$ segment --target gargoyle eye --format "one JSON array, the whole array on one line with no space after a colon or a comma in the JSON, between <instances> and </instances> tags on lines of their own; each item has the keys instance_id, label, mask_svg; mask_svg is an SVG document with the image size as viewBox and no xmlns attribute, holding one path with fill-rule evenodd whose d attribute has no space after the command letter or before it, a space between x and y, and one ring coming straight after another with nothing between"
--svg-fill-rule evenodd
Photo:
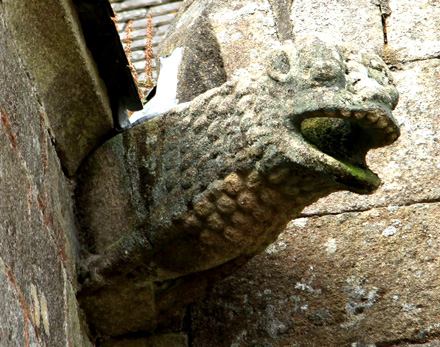
<instances>
[{"instance_id":1,"label":"gargoyle eye","mask_svg":"<svg viewBox=\"0 0 440 347\"><path fill-rule=\"evenodd\" d=\"M284 50L280 50L271 54L269 61L268 72L269 76L273 78L274 80L282 82L286 81L287 76L290 71L290 64L289 55Z\"/></svg>"}]
</instances>

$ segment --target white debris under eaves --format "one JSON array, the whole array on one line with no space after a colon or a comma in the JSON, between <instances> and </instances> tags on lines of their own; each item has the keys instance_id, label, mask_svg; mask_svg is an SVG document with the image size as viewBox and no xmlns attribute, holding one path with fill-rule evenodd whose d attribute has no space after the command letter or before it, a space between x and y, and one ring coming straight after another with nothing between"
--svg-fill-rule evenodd
<instances>
[{"instance_id":1,"label":"white debris under eaves","mask_svg":"<svg viewBox=\"0 0 440 347\"><path fill-rule=\"evenodd\" d=\"M178 47L172 52L170 56L164 58L160 58L160 74L158 78L155 95L144 107L141 111L134 112L129 119L132 126L140 123L144 121L161 115L178 105L177 93L178 79L178 73L183 54L183 47Z\"/></svg>"}]
</instances>

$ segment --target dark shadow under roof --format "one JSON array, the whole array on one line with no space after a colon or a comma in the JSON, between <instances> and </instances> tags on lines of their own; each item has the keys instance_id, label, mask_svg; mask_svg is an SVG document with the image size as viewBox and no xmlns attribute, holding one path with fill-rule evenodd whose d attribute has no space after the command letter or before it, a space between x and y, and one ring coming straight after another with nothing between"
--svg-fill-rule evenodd
<instances>
[{"instance_id":1,"label":"dark shadow under roof","mask_svg":"<svg viewBox=\"0 0 440 347\"><path fill-rule=\"evenodd\" d=\"M126 109L133 111L142 110L142 103L139 97L138 90L130 70L128 61L114 23L112 19L115 15L113 10L108 0L72 0L76 7L87 45L97 65L100 76L103 80L107 88L116 129L124 129L124 117L126 121Z\"/></svg>"}]
</instances>

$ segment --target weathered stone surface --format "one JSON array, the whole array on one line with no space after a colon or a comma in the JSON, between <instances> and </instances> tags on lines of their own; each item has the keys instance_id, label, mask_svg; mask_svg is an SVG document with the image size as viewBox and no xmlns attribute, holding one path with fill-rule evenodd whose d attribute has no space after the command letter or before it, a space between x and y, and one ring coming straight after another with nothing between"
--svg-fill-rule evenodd
<instances>
[{"instance_id":1,"label":"weathered stone surface","mask_svg":"<svg viewBox=\"0 0 440 347\"><path fill-rule=\"evenodd\" d=\"M438 61L437 57L438 24L438 1L371 1L380 5L373 28L379 28L380 12L385 15L388 47L379 48L383 33L372 29L363 20L370 17L372 11L366 11L362 15L342 14L341 7L346 6L370 7L370 2L310 2L306 3L296 0L293 7L301 5L304 11L296 13L308 25L301 25L301 32L323 28L337 36L338 32L331 27L344 23L344 35L354 44L384 52L384 57L391 66L400 95L398 107L393 113L401 127L402 135L393 145L368 152L368 163L380 175L383 184L373 196L362 197L349 193L334 193L304 210L304 218L294 220L274 245L268 248L265 255L256 257L238 273L213 290L191 310L193 342L195 346L213 345L218 346L293 346L438 346L440 316L436 298L439 294L438 281L439 271L438 267L439 241L436 222L439 218L438 189L439 176L438 161ZM368 43L364 39L374 31L376 36ZM321 25L323 16L328 24ZM388 2L391 12L385 8Z\"/></svg>"},{"instance_id":2,"label":"weathered stone surface","mask_svg":"<svg viewBox=\"0 0 440 347\"><path fill-rule=\"evenodd\" d=\"M437 1L423 0L415 2L408 0L389 0L389 6L391 10L391 14L386 20L386 29L388 41L388 48L390 57L393 61L402 62L433 58L438 58L440 54L440 5Z\"/></svg>"},{"instance_id":3,"label":"weathered stone surface","mask_svg":"<svg viewBox=\"0 0 440 347\"><path fill-rule=\"evenodd\" d=\"M293 35L315 32L327 33L339 41L353 45L364 49L369 52L380 54L383 50L384 40L383 28L381 22L381 11L376 1L355 1L347 0L334 2L330 1L311 0L295 0L291 8L290 16L293 26Z\"/></svg>"},{"instance_id":4,"label":"weathered stone surface","mask_svg":"<svg viewBox=\"0 0 440 347\"><path fill-rule=\"evenodd\" d=\"M382 176L383 186L373 198L367 199L341 193L306 211L310 219L297 219L264 256L256 259L240 273L208 296L211 302L203 302L192 309L192 344L201 346L244 345L308 345L339 346L345 343L360 347L374 343L378 346L438 346L439 326L438 299L438 242L436 221L438 217L438 127L436 122L438 91L438 5L436 1L376 0L361 2L345 1L331 2L272 0L254 2L211 18L212 33L222 32L215 40L227 79L236 81L266 71L260 51L268 52L280 47L283 41L313 31L321 31L380 54L385 33L388 45L383 56L393 69L401 97L396 113L403 135L391 148L376 150L369 155L372 169ZM111 126L111 122L95 123L97 112L109 116L105 94L83 46L74 13L70 12L68 2L40 2L3 0L0 5L0 164L0 345L11 346L90 346L82 324L75 295L76 228L69 182L63 175L61 165L72 174L81 160ZM118 317L107 329L124 333L127 322L119 314L121 309L133 308L132 324L152 330L169 329L179 330L183 307L197 295L245 262L247 258L237 258L221 267L156 283L135 281L151 269L136 268L115 287L124 298L118 302L112 288L102 289L87 305L99 313ZM130 167L111 166L123 162L131 163L137 144L117 144L122 138L129 142L136 138L149 155L163 144L151 138L164 139L170 132L151 129L150 143L144 146L142 134L117 137L96 152L104 160L89 166L120 180L109 183L91 179L89 184L97 189L86 198L89 205L108 204L108 211L91 213L90 230L80 242L94 252L115 243L122 234L129 234L149 212L141 210L145 199ZM184 220L183 230L198 230L203 221L204 229L198 236L203 245L219 244L217 235L248 247L249 235L238 232L235 226L258 225L268 216L255 202L262 202L275 207L280 201L275 189L262 188L261 177L253 170L245 179L239 174L226 175L224 191L215 196L216 201L196 201L193 214ZM207 143L201 141L192 146L181 147L154 164L166 171L170 181L161 183L164 192L189 183L199 170L190 170L196 159L182 154L198 150ZM169 334L148 338L144 337L107 340L107 345L134 346L184 346L189 343L184 335ZM230 125L201 118L188 125L215 137ZM262 183L281 188L290 172L284 169L269 172ZM275 55L271 78L285 83L286 59ZM295 184L283 188L284 193L308 195L309 182L298 188ZM244 95L238 105L241 111L261 111ZM168 253L158 254L158 259L179 259L178 242ZM91 114L72 125L67 111ZM225 106L208 100L196 106L210 106L221 115ZM313 126L307 129L309 141L322 138ZM211 86L188 91L188 100L195 98ZM135 0L130 6L148 6L164 2ZM321 76L328 75L332 63L321 67ZM253 20L238 36L233 30ZM86 147L81 131L91 131ZM209 150L223 152L222 144L216 143ZM186 174L181 176L173 166L186 167ZM168 120L176 120L181 110L168 115ZM364 212L341 213L351 209L372 209ZM123 245L122 250L131 249L137 238L130 238L134 243ZM214 172L221 165L220 161L209 166ZM249 228L250 234L259 232L258 227ZM142 293L133 298L133 287ZM140 253L150 250L148 241ZM380 24L385 14L385 32ZM97 88L85 97L85 90ZM249 48L249 56L239 56ZM318 217L310 214L336 214ZM113 310L104 311L110 303Z\"/></svg>"},{"instance_id":5,"label":"weathered stone surface","mask_svg":"<svg viewBox=\"0 0 440 347\"><path fill-rule=\"evenodd\" d=\"M347 189L360 193L371 193L380 181L365 165L363 158L369 149L393 143L399 131L390 113L398 99L389 70L378 56L355 52L336 43L324 35L298 35L295 44L279 42L270 4L263 1L253 4L236 1L220 4L193 2L180 16L181 23L173 25L160 52L165 56L176 47L185 46L179 71L178 100L187 102L159 117L139 125L109 141L96 151L82 170L77 194L85 243L92 254L84 263L82 283L81 302L91 324L106 335L115 336L140 330L151 331L155 323L159 330L173 322L173 330L181 317L181 308L211 285L271 243L289 221L307 205L333 191ZM154 281L155 321L141 318L147 316L142 309L120 312L127 298L138 300L138 286ZM249 33L235 35L231 23ZM237 56L223 65L222 57ZM236 44L243 44L242 51L237 51ZM305 119L318 121L303 125ZM256 36L254 41L247 38L250 33ZM328 119L324 127L319 119ZM249 68L249 54L254 58Z\"/></svg>"},{"instance_id":6,"label":"weathered stone surface","mask_svg":"<svg viewBox=\"0 0 440 347\"><path fill-rule=\"evenodd\" d=\"M168 34L169 39L165 42L165 47L160 48L159 54L163 56L168 56L175 47L185 47L185 53L179 71L179 81L177 95L177 99L181 102L186 102L192 100L195 96L199 95L208 90L221 85L228 79L224 68L223 59L221 55L219 43L211 24L203 14L198 18L192 18L196 23L188 28L182 36L182 31L171 28L171 34Z\"/></svg>"},{"instance_id":7,"label":"weathered stone surface","mask_svg":"<svg viewBox=\"0 0 440 347\"><path fill-rule=\"evenodd\" d=\"M102 343L102 347L151 347L188 347L188 337L183 334L165 334L163 335L156 335L148 338L144 338L124 339L117 341L110 341Z\"/></svg>"},{"instance_id":8,"label":"weathered stone surface","mask_svg":"<svg viewBox=\"0 0 440 347\"><path fill-rule=\"evenodd\" d=\"M269 247L264 254L256 257L229 279L217 287L202 301L191 309L192 329L191 334L194 346L248 346L252 345L285 346L347 346L357 342L359 345L392 346L400 341L418 343L426 342L439 335L440 329L440 311L436 305L438 294L437 282L440 275L439 262L440 237L436 231L440 210L440 203L430 204L417 204L405 207L382 208L366 211L297 219L292 222L274 244Z\"/></svg>"},{"instance_id":9,"label":"weathered stone surface","mask_svg":"<svg viewBox=\"0 0 440 347\"><path fill-rule=\"evenodd\" d=\"M74 290L76 286L76 257L77 249L75 239L77 231L72 204L70 186L61 169L61 164L54 147L51 128L46 108L41 104L37 86L27 73L17 45L18 38L10 27L9 16L11 9L5 1L0 6L0 80L2 86L0 92L0 270L0 346L46 346L69 345L86 346L90 345L82 328ZM32 36L36 42L38 37Z\"/></svg>"},{"instance_id":10,"label":"weathered stone surface","mask_svg":"<svg viewBox=\"0 0 440 347\"><path fill-rule=\"evenodd\" d=\"M364 210L374 206L403 205L419 201L436 201L440 195L440 186L432 183L440 180L440 159L438 155L440 151L438 138L440 133L437 111L440 106L438 98L440 87L438 76L440 72L440 62L436 59L404 64L401 69L393 72L400 96L399 102L394 114L401 127L401 136L397 142L390 147L373 150L368 155L367 160L374 171L380 175L383 184L372 197L361 197L346 193L336 193L307 208L304 212L305 214L324 213L334 213L339 211ZM387 158L384 162L383 158Z\"/></svg>"},{"instance_id":11,"label":"weathered stone surface","mask_svg":"<svg viewBox=\"0 0 440 347\"><path fill-rule=\"evenodd\" d=\"M177 44L190 41L191 36L187 35L182 28L190 27L193 20L197 19L209 23L210 30L216 38L228 79L233 79L243 74L252 75L261 73L265 68L259 63L263 52L267 53L280 46L280 41L277 36L275 19L269 2L262 0L244 3L240 1L218 2L201 2L195 1L177 16L176 20L169 30L160 52L160 56L166 56L170 54ZM214 61L212 66L218 66L218 62ZM205 34L210 32L205 29ZM179 40L176 36L180 36Z\"/></svg>"},{"instance_id":12,"label":"weathered stone surface","mask_svg":"<svg viewBox=\"0 0 440 347\"><path fill-rule=\"evenodd\" d=\"M53 0L38 3L32 0L14 1L2 1L1 10L8 19L8 27L12 34L27 72L31 77L39 91L39 97L47 112L59 157L64 168L69 174L73 175L85 156L101 142L110 132L113 128L113 119L105 87L99 76L90 54L84 42L80 26L71 3L65 0L61 1Z\"/></svg>"},{"instance_id":13,"label":"weathered stone surface","mask_svg":"<svg viewBox=\"0 0 440 347\"><path fill-rule=\"evenodd\" d=\"M122 335L136 331L141 327L146 331L154 331L157 326L157 315L153 283L151 282L130 281L130 279L126 279L117 286L104 287L100 290L99 295L88 296L82 299L82 306L88 308L88 323L92 329L98 329L103 334L115 336Z\"/></svg>"}]
</instances>

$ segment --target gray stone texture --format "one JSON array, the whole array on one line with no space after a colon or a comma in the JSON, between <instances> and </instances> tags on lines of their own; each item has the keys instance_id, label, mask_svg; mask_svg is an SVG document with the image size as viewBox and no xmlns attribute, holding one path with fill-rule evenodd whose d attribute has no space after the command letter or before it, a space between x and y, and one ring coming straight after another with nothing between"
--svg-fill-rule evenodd
<instances>
[{"instance_id":1,"label":"gray stone texture","mask_svg":"<svg viewBox=\"0 0 440 347\"><path fill-rule=\"evenodd\" d=\"M154 336L145 340L144 346L147 347L188 347L188 339L187 335L183 334L165 334L163 335ZM133 347L141 346L138 344L133 344Z\"/></svg>"},{"instance_id":2,"label":"gray stone texture","mask_svg":"<svg viewBox=\"0 0 440 347\"><path fill-rule=\"evenodd\" d=\"M0 346L90 346L81 323L76 297L76 259L77 245L75 240L77 232L71 197L70 181L64 176L60 159L54 145L55 137L62 141L51 121L60 115L51 113L59 106L54 100L70 97L52 90L51 101L47 99L46 88L40 89L40 83L45 81L47 76L35 75L27 64L30 57L24 51L21 31L29 24L28 31L35 24L31 21L36 18L31 5L25 17L21 3L4 1L0 5L0 118L0 321ZM46 43L42 35L29 35L29 40L33 40L32 47ZM42 21L44 14L39 11L38 20ZM36 50L34 60L42 59ZM19 29L17 20L20 15L22 20ZM54 48L54 57L61 53ZM69 63L63 59L56 64ZM52 29L45 28L50 35ZM64 80L67 85L72 81ZM72 88L79 94L77 88Z\"/></svg>"},{"instance_id":3,"label":"gray stone texture","mask_svg":"<svg viewBox=\"0 0 440 347\"><path fill-rule=\"evenodd\" d=\"M390 72L378 55L356 52L335 42L327 35L297 35L295 42L281 42L277 29L286 30L276 17L287 20L266 1L250 3L244 1L212 2L195 1L179 14L160 48L160 56L167 57L177 47L185 47L178 73L177 97L183 104L165 114L136 126L106 142L91 155L81 170L76 195L82 232L81 242L90 253L82 265L80 301L89 322L98 332L116 339L141 331L160 332L178 329L186 304L274 241L290 219L296 216L305 206L334 191L343 190L370 193L379 183L378 177L364 166L363 158L369 149L391 144L400 134L391 113L398 96ZM322 116L343 133L334 143L320 137ZM316 147L304 140L318 137Z\"/></svg>"},{"instance_id":4,"label":"gray stone texture","mask_svg":"<svg viewBox=\"0 0 440 347\"><path fill-rule=\"evenodd\" d=\"M401 62L406 62L440 57L440 4L438 1L426 0L421 0L416 2L397 0L389 0L389 7L393 14L386 19L388 43L388 48L394 59Z\"/></svg>"},{"instance_id":5,"label":"gray stone texture","mask_svg":"<svg viewBox=\"0 0 440 347\"><path fill-rule=\"evenodd\" d=\"M184 334L174 334L173 333L169 334L157 335L145 338L128 338L118 341L110 341L102 343L102 347L188 347L188 337ZM429 345L425 347L430 347Z\"/></svg>"},{"instance_id":6,"label":"gray stone texture","mask_svg":"<svg viewBox=\"0 0 440 347\"><path fill-rule=\"evenodd\" d=\"M260 73L265 67L255 65L255 49L273 50L278 40L288 40L290 26L293 40L311 31L324 31L344 42L382 56L392 70L400 95L400 101L394 114L401 128L401 138L389 147L371 151L368 157L369 166L381 176L383 184L374 196L364 197L348 193L336 193L306 209L301 217L291 222L274 244L192 306L186 322L190 335L167 333L151 337L126 337L105 342L107 346L381 346L439 346L440 317L438 305L439 253L438 220L440 213L438 184L440 169L438 156L439 34L439 5L437 1L388 0L354 1L250 1L247 7L223 13L212 26L223 35L218 43L222 52L230 52L223 58L227 78L236 81ZM95 177L88 182L106 194L95 194L89 188L89 203L111 203L106 216L107 230L96 228L95 233L77 231L72 195L76 180L65 178L74 174L82 161L113 127L105 91L82 39L76 17L68 1L2 0L0 4L0 268L0 346L91 346L77 300L78 242L94 251L114 243L123 234L130 233L145 214L138 203L149 196L127 184L137 181L123 180L133 167L112 166L116 162L133 159L134 149L125 153L109 150L110 143L98 150L99 161L94 167L121 181L105 182ZM122 308L138 312L130 323L154 330L161 321L176 330L181 329L182 307L222 277L242 265L247 259L241 258L221 268L159 283L130 282L140 293L134 302L129 286L123 280L119 285L121 302L110 287L86 303L97 316L109 305L115 317ZM232 251L216 238L220 212L226 213L236 202L214 188L217 212L202 204L198 206L199 216L185 220L187 227L202 218L207 229L199 237L203 245L219 244L218 259ZM113 2L123 19L141 19L145 9L152 9L157 16L168 16L178 2L129 0ZM156 165L169 173L154 197L174 188L176 159L190 170L195 158L174 157L172 147L163 163L142 162L150 171ZM121 148L117 141L136 141L153 153L162 135L155 121L150 123L147 134L119 136L111 141ZM228 234L234 242L244 242L244 249L261 226L250 224L250 235ZM158 258L162 266L177 266L181 261L167 263L170 253L177 261L180 244ZM258 18L256 27L243 27L240 35L233 36L233 27L245 25L247 16ZM104 216L95 210L87 221L94 228ZM209 127L207 119L187 123L194 129ZM273 208L271 223L290 204L280 205L277 199L278 209ZM218 102L203 104L212 94L199 99L194 107L219 106ZM127 323L121 316L107 329L124 328ZM218 124L209 128L211 137L227 128ZM189 170L178 182L183 184L198 172ZM274 184L283 177L282 170L269 175ZM234 185L244 183L233 175L228 187L233 193ZM154 28L159 42L167 24ZM239 200L245 205L253 201L245 193ZM170 217L165 207L156 221ZM192 153L194 148L187 145L179 153ZM250 56L239 56L242 49L251 51ZM276 21L268 19L269 8L273 11ZM172 121L182 110L167 115ZM234 222L247 224L243 215ZM242 101L241 107L246 110L250 106ZM142 50L141 39L134 46ZM308 195L304 204L316 198ZM198 266L197 261L190 261L189 266ZM255 183L246 176L245 183ZM125 212L116 216L111 211Z\"/></svg>"},{"instance_id":7,"label":"gray stone texture","mask_svg":"<svg viewBox=\"0 0 440 347\"><path fill-rule=\"evenodd\" d=\"M370 52L381 53L383 49L384 40L380 9L375 1L365 0L359 1L353 0L331 1L309 0L295 0L291 8L290 17L293 27L293 36L303 33L316 32L324 32L328 33L337 40L354 45L359 48L363 48Z\"/></svg>"},{"instance_id":8,"label":"gray stone texture","mask_svg":"<svg viewBox=\"0 0 440 347\"><path fill-rule=\"evenodd\" d=\"M436 201L440 195L440 186L433 183L438 181L440 172L439 143L439 126L437 112L439 105L438 96L440 92L440 83L437 77L440 72L440 61L436 59L429 59L421 61L403 64L399 70L395 70L393 73L400 95L399 103L394 113L401 127L401 136L397 142L387 149L378 149L369 153L368 161L375 172L380 174L383 184L372 197L361 197L346 193L337 193L330 197L325 198L315 205L308 208L303 213L307 215L318 213L335 213L339 211L362 210L376 206L403 205L421 201ZM384 162L383 158L387 158Z\"/></svg>"},{"instance_id":9,"label":"gray stone texture","mask_svg":"<svg viewBox=\"0 0 440 347\"><path fill-rule=\"evenodd\" d=\"M84 42L80 26L71 3L67 0L59 1L55 0L45 1L41 3L30 0L21 1L3 1L1 6L3 14L8 20L8 26L27 72L38 90L40 99L47 112L56 148L63 167L69 175L73 175L84 158L93 149L108 135L113 128L113 119L104 84L100 78L93 60Z\"/></svg>"},{"instance_id":10,"label":"gray stone texture","mask_svg":"<svg viewBox=\"0 0 440 347\"><path fill-rule=\"evenodd\" d=\"M406 0L374 1L307 2L296 0L292 6L295 36L307 31L324 31L356 46L380 53L391 68L400 95L398 106L393 113L401 127L401 137L393 145L368 152L368 164L382 179L382 186L372 196L360 196L345 192L334 193L305 209L301 218L292 221L278 240L261 255L256 257L241 270L217 287L191 308L193 346L413 346L438 346L440 311L437 303L439 270L439 237L438 233L440 172L438 140L439 50L439 4L436 0L415 2ZM381 14L386 14L383 29ZM388 41L384 45L384 32Z\"/></svg>"},{"instance_id":11,"label":"gray stone texture","mask_svg":"<svg viewBox=\"0 0 440 347\"><path fill-rule=\"evenodd\" d=\"M300 346L347 346L359 341L365 345L391 346L400 341L424 342L439 334L440 311L435 303L439 294L435 286L439 275L438 267L440 240L436 232L437 217L440 211L439 203L387 208L377 208L362 212L352 212L335 215L316 216L294 220L276 242L267 249L264 255L258 256L224 283L212 291L205 300L193 306L191 313L194 346L228 346L234 343L245 346L256 343L277 346L295 345Z\"/></svg>"}]
</instances>

